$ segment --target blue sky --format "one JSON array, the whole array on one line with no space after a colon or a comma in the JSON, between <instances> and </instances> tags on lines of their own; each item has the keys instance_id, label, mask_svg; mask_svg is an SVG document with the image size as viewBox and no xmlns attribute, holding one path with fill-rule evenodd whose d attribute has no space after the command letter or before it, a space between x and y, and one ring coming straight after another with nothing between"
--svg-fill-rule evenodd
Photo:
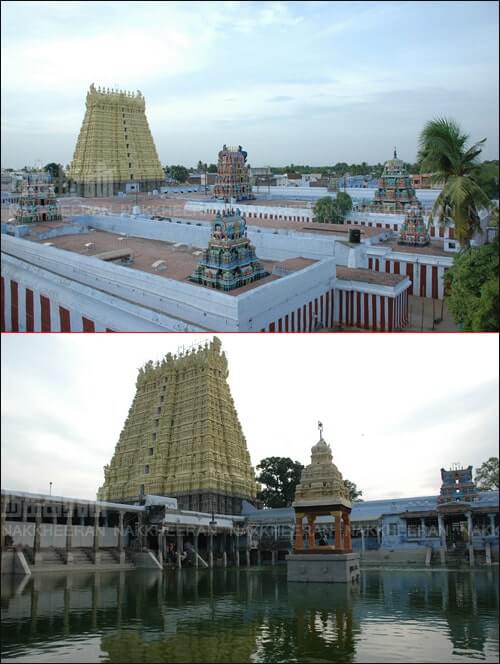
<instances>
[{"instance_id":1,"label":"blue sky","mask_svg":"<svg viewBox=\"0 0 500 664\"><path fill-rule=\"evenodd\" d=\"M415 160L419 132L426 120L443 115L455 118L475 141L487 137L483 158L498 158L498 2L13 2L2 2L2 165L16 167L53 161L70 163L83 116L85 95L90 84L142 91L146 98L148 118L162 163L196 164L199 159L213 163L222 143L245 145L252 165L297 163L378 162L390 157L394 143L403 160Z\"/></svg>"},{"instance_id":2,"label":"blue sky","mask_svg":"<svg viewBox=\"0 0 500 664\"><path fill-rule=\"evenodd\" d=\"M266 456L289 456L307 465L311 448L318 440L317 421L324 422L324 437L331 446L334 460L344 476L357 484L366 499L438 494L441 482L439 469L457 462L476 468L491 456L498 456L498 334L459 334L331 335L299 335L219 334L229 365L229 384L254 466ZM12 489L46 493L52 480L55 494L91 498L103 480L103 466L110 461L133 398L138 368L149 360L158 360L183 345L210 339L211 335L170 334L5 335L2 341L1 365L2 375L2 487Z\"/></svg>"}]
</instances>

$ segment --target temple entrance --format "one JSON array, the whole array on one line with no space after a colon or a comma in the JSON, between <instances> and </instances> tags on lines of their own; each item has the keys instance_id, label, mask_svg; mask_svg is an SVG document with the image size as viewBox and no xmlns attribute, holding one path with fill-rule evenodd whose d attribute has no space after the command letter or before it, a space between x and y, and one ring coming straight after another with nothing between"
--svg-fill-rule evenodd
<instances>
[{"instance_id":1,"label":"temple entrance","mask_svg":"<svg viewBox=\"0 0 500 664\"><path fill-rule=\"evenodd\" d=\"M454 516L445 517L445 523L446 541L447 545L458 545L466 543L468 541L467 520L466 515L452 515Z\"/></svg>"}]
</instances>

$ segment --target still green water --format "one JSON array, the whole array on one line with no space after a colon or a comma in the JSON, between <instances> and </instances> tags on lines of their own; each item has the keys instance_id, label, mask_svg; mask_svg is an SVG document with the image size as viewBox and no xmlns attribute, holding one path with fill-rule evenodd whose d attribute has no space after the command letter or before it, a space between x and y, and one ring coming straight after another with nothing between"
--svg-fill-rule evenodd
<instances>
[{"instance_id":1,"label":"still green water","mask_svg":"<svg viewBox=\"0 0 500 664\"><path fill-rule=\"evenodd\" d=\"M273 568L194 570L159 572L126 572L49 574L24 580L5 577L2 586L2 661L49 662L438 662L498 661L499 651L498 610L499 606L498 569L479 571L363 571L359 585L288 584L284 565Z\"/></svg>"}]
</instances>

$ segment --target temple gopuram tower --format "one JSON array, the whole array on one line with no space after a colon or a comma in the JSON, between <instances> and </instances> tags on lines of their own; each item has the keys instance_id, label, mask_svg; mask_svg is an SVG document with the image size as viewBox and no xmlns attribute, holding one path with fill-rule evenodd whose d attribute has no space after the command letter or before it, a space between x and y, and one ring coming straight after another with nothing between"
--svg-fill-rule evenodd
<instances>
[{"instance_id":1,"label":"temple gopuram tower","mask_svg":"<svg viewBox=\"0 0 500 664\"><path fill-rule=\"evenodd\" d=\"M371 211L379 212L400 213L404 212L410 205L421 207L420 201L416 197L415 190L412 186L411 177L407 172L403 161L398 159L395 147L393 159L389 160L385 163L383 172L379 182L379 186L370 207Z\"/></svg>"},{"instance_id":2,"label":"temple gopuram tower","mask_svg":"<svg viewBox=\"0 0 500 664\"><path fill-rule=\"evenodd\" d=\"M90 197L115 195L120 191L127 193L157 189L163 185L165 178L148 124L145 112L145 99L139 90L135 93L123 91L96 88L92 83L86 98L86 112L77 142L69 173L69 177L75 182L77 195Z\"/></svg>"},{"instance_id":3,"label":"temple gopuram tower","mask_svg":"<svg viewBox=\"0 0 500 664\"><path fill-rule=\"evenodd\" d=\"M430 237L423 218L421 209L418 205L413 205L408 208L405 216L405 220L400 230L398 244L412 246L424 246L430 243Z\"/></svg>"},{"instance_id":4,"label":"temple gopuram tower","mask_svg":"<svg viewBox=\"0 0 500 664\"><path fill-rule=\"evenodd\" d=\"M262 264L256 256L255 248L247 237L246 223L239 210L234 211L225 211L217 214L212 224L212 235L208 244L208 248L204 250L198 264L190 278L191 281L207 286L228 291L245 285L268 275Z\"/></svg>"},{"instance_id":5,"label":"temple gopuram tower","mask_svg":"<svg viewBox=\"0 0 500 664\"><path fill-rule=\"evenodd\" d=\"M352 504L341 474L333 462L331 448L323 438L322 432L323 426L319 422L320 440L311 449L311 463L302 470L301 480L296 489L294 504L296 518L294 551L287 559L288 581L311 582L349 582L359 579L359 554L352 553L350 515ZM334 520L335 539L332 545L326 543L318 544L315 523L317 516L332 516ZM304 519L307 519L307 547L304 541Z\"/></svg>"},{"instance_id":6,"label":"temple gopuram tower","mask_svg":"<svg viewBox=\"0 0 500 664\"><path fill-rule=\"evenodd\" d=\"M214 197L222 199L227 202L254 199L251 186L248 166L246 164L247 152L242 150L242 146L234 147L224 145L222 150L218 154L218 167L216 181L214 189Z\"/></svg>"},{"instance_id":7,"label":"temple gopuram tower","mask_svg":"<svg viewBox=\"0 0 500 664\"><path fill-rule=\"evenodd\" d=\"M256 496L256 482L246 443L227 381L228 371L227 361L218 338L214 337L213 342L191 348L174 356L168 353L162 362L148 362L139 372L136 384L136 393L110 463L104 468L105 480L98 492L98 499L119 502L134 502L146 494L176 497L180 509L227 514L240 514L242 500L254 501Z\"/></svg>"},{"instance_id":8,"label":"temple gopuram tower","mask_svg":"<svg viewBox=\"0 0 500 664\"><path fill-rule=\"evenodd\" d=\"M55 195L53 186L37 182L25 184L19 198L14 216L17 224L24 224L44 222L62 221L62 217L61 210L59 206Z\"/></svg>"}]
</instances>

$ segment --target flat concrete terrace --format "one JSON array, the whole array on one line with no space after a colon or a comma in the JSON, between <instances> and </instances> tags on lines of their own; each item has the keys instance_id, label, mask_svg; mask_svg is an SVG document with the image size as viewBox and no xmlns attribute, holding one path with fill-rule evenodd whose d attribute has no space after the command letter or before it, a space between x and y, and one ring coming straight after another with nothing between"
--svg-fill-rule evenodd
<instances>
[{"instance_id":1,"label":"flat concrete terrace","mask_svg":"<svg viewBox=\"0 0 500 664\"><path fill-rule=\"evenodd\" d=\"M398 252L414 254L429 255L444 256L448 258L453 258L454 253L449 251L444 251L444 242L434 240L425 246L411 246L399 244L396 240L381 240L378 246L390 248L394 251Z\"/></svg>"},{"instance_id":2,"label":"flat concrete terrace","mask_svg":"<svg viewBox=\"0 0 500 664\"><path fill-rule=\"evenodd\" d=\"M364 268L350 268L341 266L337 266L336 273L338 279L349 281L353 281L386 286L395 286L406 279L406 275L379 272L375 272Z\"/></svg>"},{"instance_id":3,"label":"flat concrete terrace","mask_svg":"<svg viewBox=\"0 0 500 664\"><path fill-rule=\"evenodd\" d=\"M95 257L106 252L122 250L131 252L132 262L125 265L131 269L189 283L194 286L211 289L212 288L193 283L189 279L201 255L201 249L187 244L125 236L100 230L90 232L49 238L54 247L90 257ZM287 274L301 270L317 262L316 260L296 256L282 261L266 260L261 261L269 275L239 288L226 292L226 294L236 296L242 293L279 279ZM42 244L48 242L37 237L37 232L47 230L47 224L39 224L24 238ZM278 268L278 274L272 274L274 268ZM160 260L165 263L157 265Z\"/></svg>"}]
</instances>

